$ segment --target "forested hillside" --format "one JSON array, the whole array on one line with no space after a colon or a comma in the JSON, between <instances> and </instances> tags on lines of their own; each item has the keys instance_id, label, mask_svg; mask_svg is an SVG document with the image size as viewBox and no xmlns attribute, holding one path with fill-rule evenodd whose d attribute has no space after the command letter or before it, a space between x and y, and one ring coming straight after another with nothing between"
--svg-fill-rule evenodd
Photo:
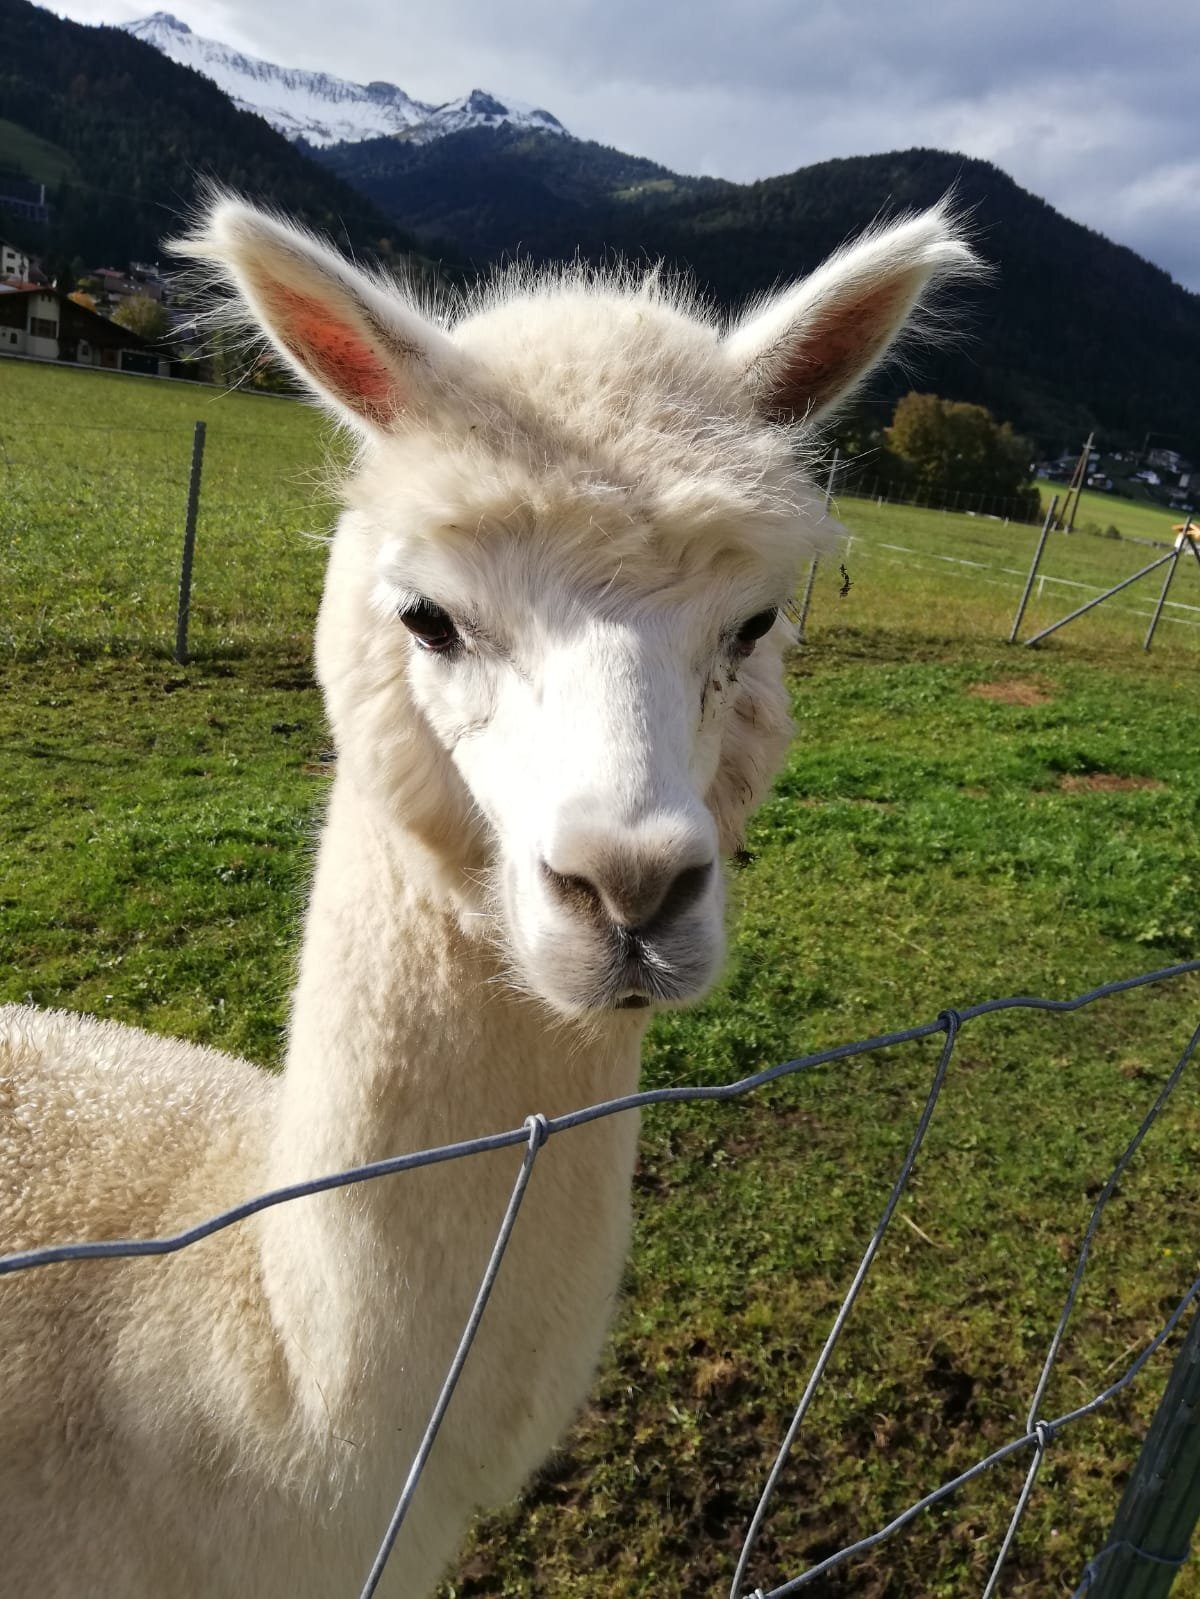
<instances>
[{"instance_id":1,"label":"forested hillside","mask_svg":"<svg viewBox=\"0 0 1200 1599\"><path fill-rule=\"evenodd\" d=\"M1196 404L1196 377L1200 369L1200 299L1132 252L1065 218L990 164L938 151L917 150L831 161L749 185L685 178L594 144L500 131L456 135L423 148L388 139L322 152L322 161L417 231L451 237L479 263L518 253L534 259L601 258L611 252L663 258L690 271L726 306L805 270L878 215L933 203L953 188L973 227L980 252L997 268L990 282L975 287L946 348L918 362L918 382L947 396L982 403L1051 450L1074 442L1095 425L1110 443L1140 444L1149 429L1193 456L1200 455L1200 408ZM881 415L910 382L911 374L895 373L872 390Z\"/></svg>"},{"instance_id":2,"label":"forested hillside","mask_svg":"<svg viewBox=\"0 0 1200 1599\"><path fill-rule=\"evenodd\" d=\"M389 215L406 217L408 226L428 236L451 238L481 264L520 252L544 259L570 254L585 236L597 240L608 230L628 236L648 208L658 209L684 197L738 192L735 185L680 176L653 162L596 143L517 129L472 129L425 144L387 137L311 151L315 159L356 187Z\"/></svg>"},{"instance_id":3,"label":"forested hillside","mask_svg":"<svg viewBox=\"0 0 1200 1599\"><path fill-rule=\"evenodd\" d=\"M215 85L119 29L83 27L21 0L0 0L0 171L48 181L53 220L47 229L0 211L0 230L52 260L123 263L131 258L154 259L195 198L199 181L207 174L248 195L260 197L359 247L407 250L412 240L363 196L321 168L258 117L238 111Z\"/></svg>"}]
</instances>

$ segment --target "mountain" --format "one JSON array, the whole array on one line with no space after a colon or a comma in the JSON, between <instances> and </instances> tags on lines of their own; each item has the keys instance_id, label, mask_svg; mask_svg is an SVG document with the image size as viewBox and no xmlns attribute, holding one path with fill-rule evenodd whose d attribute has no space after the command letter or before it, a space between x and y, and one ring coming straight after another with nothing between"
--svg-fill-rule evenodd
<instances>
[{"instance_id":1,"label":"mountain","mask_svg":"<svg viewBox=\"0 0 1200 1599\"><path fill-rule=\"evenodd\" d=\"M301 216L317 228L359 248L390 254L411 249L414 240L366 199L254 115L240 110L209 79L177 64L121 29L78 25L22 0L0 0L0 196L18 189L4 174L45 183L52 216L49 225L34 223L0 202L0 230L55 265L76 260L89 266L159 257L162 239L180 226L206 177Z\"/></svg>"},{"instance_id":2,"label":"mountain","mask_svg":"<svg viewBox=\"0 0 1200 1599\"><path fill-rule=\"evenodd\" d=\"M1200 420L1195 403L1196 374L1200 371L1200 297L1181 288L1156 266L1065 217L990 164L945 152L922 149L829 161L747 185L686 177L598 145L507 129L460 133L423 147L384 139L322 151L320 161L420 235L450 239L480 267L518 253L533 260L604 259L615 253L664 261L691 274L723 306L733 306L778 282L803 273L877 216L935 203L951 189L968 215L979 251L996 268L989 282L975 287L952 337L940 351L919 357L915 372L886 374L870 391L878 419L913 380L950 398L976 401L1054 452L1096 428L1107 445L1140 447L1149 430L1194 459L1200 457Z\"/></svg>"},{"instance_id":3,"label":"mountain","mask_svg":"<svg viewBox=\"0 0 1200 1599\"><path fill-rule=\"evenodd\" d=\"M648 214L687 197L719 194L734 187L711 179L684 178L651 161L570 137L548 138L532 130L474 128L425 144L386 138L336 146L314 153L321 164L345 179L389 215L406 218L406 226L422 235L453 240L482 266L516 252L539 259L570 257L579 243L591 237L594 249L602 252L608 235L629 255L639 252L635 233Z\"/></svg>"},{"instance_id":4,"label":"mountain","mask_svg":"<svg viewBox=\"0 0 1200 1599\"><path fill-rule=\"evenodd\" d=\"M933 203L953 188L994 274L955 304L955 335L907 372L885 374L869 391L855 422L860 438L885 419L897 394L914 383L950 398L980 402L1054 454L1096 429L1105 448L1141 447L1146 436L1200 459L1200 417L1194 396L1200 364L1200 300L1136 254L1065 218L990 164L939 151L913 150L827 162L749 185L683 176L639 157L511 121L509 108L480 94L439 110L419 106L390 85L375 85L378 104L415 106L423 117L402 134L315 149L287 139L258 116L238 109L216 84L123 30L77 26L21 0L0 0L0 232L57 263L153 259L189 208L205 175L273 204L355 248L387 255L414 249L416 240L452 242L435 253L458 274L516 255L536 260L660 259L693 275L721 306L733 307L764 288L803 273L875 217ZM53 221L36 225L3 205L29 179L46 184Z\"/></svg>"},{"instance_id":5,"label":"mountain","mask_svg":"<svg viewBox=\"0 0 1200 1599\"><path fill-rule=\"evenodd\" d=\"M436 106L417 101L394 84L378 81L362 85L321 72L281 67L197 34L169 13L156 12L146 18L120 25L123 29L181 65L187 66L214 81L240 109L257 113L282 134L316 148L388 135L401 135L424 142L473 127L511 126L560 134L566 132L551 113L507 98L502 100L479 89L445 105Z\"/></svg>"}]
</instances>

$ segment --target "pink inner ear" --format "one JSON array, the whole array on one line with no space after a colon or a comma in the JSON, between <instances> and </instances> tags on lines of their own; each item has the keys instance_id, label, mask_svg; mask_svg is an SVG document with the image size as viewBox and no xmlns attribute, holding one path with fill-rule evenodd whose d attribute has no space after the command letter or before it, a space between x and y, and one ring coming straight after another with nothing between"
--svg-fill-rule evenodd
<instances>
[{"instance_id":1,"label":"pink inner ear","mask_svg":"<svg viewBox=\"0 0 1200 1599\"><path fill-rule=\"evenodd\" d=\"M866 292L853 299L836 301L807 328L789 352L776 376L773 399L780 409L801 415L811 407L820 409L870 367L882 354L913 292L907 282L890 282Z\"/></svg>"},{"instance_id":2,"label":"pink inner ear","mask_svg":"<svg viewBox=\"0 0 1200 1599\"><path fill-rule=\"evenodd\" d=\"M350 323L337 320L320 300L277 284L268 291L274 313L278 316L280 337L290 351L324 384L356 409L375 415L392 414L397 408L395 376L368 342Z\"/></svg>"}]
</instances>

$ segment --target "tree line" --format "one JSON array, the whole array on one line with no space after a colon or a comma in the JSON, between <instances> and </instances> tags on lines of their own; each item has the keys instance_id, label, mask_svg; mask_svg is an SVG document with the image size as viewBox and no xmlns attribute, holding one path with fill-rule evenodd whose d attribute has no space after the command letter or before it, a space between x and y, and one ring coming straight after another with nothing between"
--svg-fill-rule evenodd
<instances>
[{"instance_id":1,"label":"tree line","mask_svg":"<svg viewBox=\"0 0 1200 1599\"><path fill-rule=\"evenodd\" d=\"M860 414L840 429L834 439L844 464L837 481L842 489L921 503L943 509L960 509L1034 523L1040 516L1040 494L1034 482L1033 446L1006 422L997 422L982 405L947 400L932 393L909 392L897 402L889 425L878 429Z\"/></svg>"}]
</instances>

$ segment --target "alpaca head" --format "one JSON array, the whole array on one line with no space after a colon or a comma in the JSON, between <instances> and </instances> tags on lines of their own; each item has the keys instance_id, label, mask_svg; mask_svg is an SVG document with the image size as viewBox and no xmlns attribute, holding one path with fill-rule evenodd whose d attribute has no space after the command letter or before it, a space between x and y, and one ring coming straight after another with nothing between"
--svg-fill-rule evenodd
<instances>
[{"instance_id":1,"label":"alpaca head","mask_svg":"<svg viewBox=\"0 0 1200 1599\"><path fill-rule=\"evenodd\" d=\"M318 630L317 663L345 774L395 822L423 842L463 909L498 929L514 980L569 1017L695 999L714 979L723 950L721 854L730 850L774 772L790 731L781 657L789 635L783 614L801 563L820 543L821 504L804 473L813 428L886 353L931 284L974 263L942 210L872 233L794 288L769 297L728 330L677 285L581 271L510 277L443 315L425 314L402 288L367 277L302 232L237 202L219 201L186 249L218 266L240 304L316 397L355 431L359 445L331 558Z\"/></svg>"}]
</instances>

